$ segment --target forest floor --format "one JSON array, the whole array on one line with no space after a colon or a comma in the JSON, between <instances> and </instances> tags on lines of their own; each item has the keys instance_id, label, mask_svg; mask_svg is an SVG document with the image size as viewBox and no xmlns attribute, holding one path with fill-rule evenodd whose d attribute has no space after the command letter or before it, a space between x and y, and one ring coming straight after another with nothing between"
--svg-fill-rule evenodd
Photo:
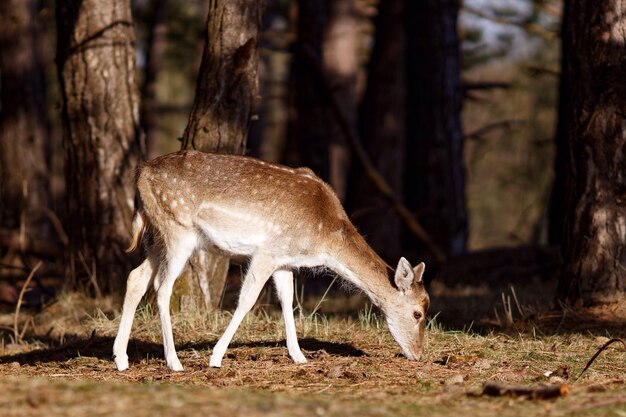
<instances>
[{"instance_id":1,"label":"forest floor","mask_svg":"<svg viewBox=\"0 0 626 417\"><path fill-rule=\"evenodd\" d=\"M435 316L429 324L424 358L416 363L402 358L382 319L370 308L362 308L354 315L298 314L297 324L301 345L309 363L300 366L292 363L285 348L283 323L277 310L260 307L247 317L237 334L219 370L208 366L211 349L228 322L230 313L178 313L172 318L179 355L185 371L177 373L167 370L163 358L159 321L150 304L144 305L137 314L129 348L130 370L118 373L110 356L119 318L117 306L107 300L93 301L77 295L65 295L36 315L22 312L18 331L27 326L22 340L12 341L13 314L0 315L0 327L5 328L0 349L0 415L5 416L89 416L110 415L143 416L359 416L471 415L478 416L546 415L626 416L626 349L617 343L605 350L579 380L579 374L600 346L613 337L626 337L625 321L606 321L601 311L542 313L524 311L524 306L513 307L524 294L516 294L512 302L502 293L501 313L480 324L443 326ZM534 388L544 385L568 385L569 395L550 400L530 399L522 397L480 395L487 381ZM513 314L511 308L525 315L508 324L503 322Z\"/></svg>"}]
</instances>

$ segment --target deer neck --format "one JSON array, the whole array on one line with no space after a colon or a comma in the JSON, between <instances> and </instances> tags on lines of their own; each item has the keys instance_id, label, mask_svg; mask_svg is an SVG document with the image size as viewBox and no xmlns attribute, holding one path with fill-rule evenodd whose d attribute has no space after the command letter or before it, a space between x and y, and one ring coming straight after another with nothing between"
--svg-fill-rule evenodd
<instances>
[{"instance_id":1,"label":"deer neck","mask_svg":"<svg viewBox=\"0 0 626 417\"><path fill-rule=\"evenodd\" d=\"M355 230L354 233L349 233L343 244L342 250L338 251L335 258L336 264L333 269L339 274L365 292L375 305L385 312L388 301L395 290L389 279L388 273L391 269L386 264Z\"/></svg>"}]
</instances>

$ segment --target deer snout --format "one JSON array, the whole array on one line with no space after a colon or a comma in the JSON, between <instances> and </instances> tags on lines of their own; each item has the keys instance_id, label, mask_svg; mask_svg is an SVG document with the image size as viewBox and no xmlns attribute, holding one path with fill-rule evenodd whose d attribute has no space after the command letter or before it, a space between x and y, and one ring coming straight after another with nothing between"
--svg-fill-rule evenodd
<instances>
[{"instance_id":1,"label":"deer snout","mask_svg":"<svg viewBox=\"0 0 626 417\"><path fill-rule=\"evenodd\" d=\"M421 360L422 356L422 352L411 352L407 355L405 352L405 357L406 355L408 359L412 361L417 361Z\"/></svg>"},{"instance_id":2,"label":"deer snout","mask_svg":"<svg viewBox=\"0 0 626 417\"><path fill-rule=\"evenodd\" d=\"M417 361L421 360L423 353L423 347L419 345L413 345L415 346L410 346L406 348L403 348L403 353L406 358L412 361Z\"/></svg>"}]
</instances>

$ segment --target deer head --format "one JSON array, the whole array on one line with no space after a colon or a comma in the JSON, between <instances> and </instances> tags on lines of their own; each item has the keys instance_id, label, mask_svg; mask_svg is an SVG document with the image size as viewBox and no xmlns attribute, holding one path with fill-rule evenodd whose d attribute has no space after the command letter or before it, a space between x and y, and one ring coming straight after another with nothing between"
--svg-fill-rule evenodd
<instances>
[{"instance_id":1,"label":"deer head","mask_svg":"<svg viewBox=\"0 0 626 417\"><path fill-rule=\"evenodd\" d=\"M390 300L385 303L383 307L389 330L407 358L411 360L419 360L423 351L426 316L429 306L429 297L424 287L422 277L426 266L423 262L413 268L405 258L401 258L395 271L394 277L394 283L397 289Z\"/></svg>"}]
</instances>

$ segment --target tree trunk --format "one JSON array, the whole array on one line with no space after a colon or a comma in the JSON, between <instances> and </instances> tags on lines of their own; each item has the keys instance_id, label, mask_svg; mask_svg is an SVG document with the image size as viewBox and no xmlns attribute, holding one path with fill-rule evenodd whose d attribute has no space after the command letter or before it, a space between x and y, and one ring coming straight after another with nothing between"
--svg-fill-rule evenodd
<instances>
[{"instance_id":1,"label":"tree trunk","mask_svg":"<svg viewBox=\"0 0 626 417\"><path fill-rule=\"evenodd\" d=\"M566 11L567 29L562 40L568 60L566 69L570 90L567 118L569 122L567 132L568 146L565 232L563 246L564 259L566 266L559 287L559 298L588 305L602 303L623 302L626 298L626 158L626 88L624 84L626 77L626 9L623 2L615 0L583 0L569 3Z\"/></svg>"},{"instance_id":2,"label":"tree trunk","mask_svg":"<svg viewBox=\"0 0 626 417\"><path fill-rule=\"evenodd\" d=\"M0 229L21 229L20 235L24 241L31 239L45 239L48 232L43 211L50 206L49 182L49 143L46 107L46 91L43 68L38 56L38 38L35 20L37 1L31 0L3 0L0 4L0 100L1 104L0 123Z\"/></svg>"},{"instance_id":3,"label":"tree trunk","mask_svg":"<svg viewBox=\"0 0 626 417\"><path fill-rule=\"evenodd\" d=\"M261 2L246 0L211 0L209 8L206 30L206 41L197 82L195 99L182 142L182 149L195 149L206 152L243 154L253 105L258 90L257 73L258 58L257 47L261 17ZM217 307L220 301L228 269L228 258L201 251L190 260L191 268L184 272L182 282L176 290L181 296L181 304L196 304L199 297L205 307Z\"/></svg>"},{"instance_id":4,"label":"tree trunk","mask_svg":"<svg viewBox=\"0 0 626 417\"><path fill-rule=\"evenodd\" d=\"M358 67L357 50L357 33L356 20L354 14L354 0L326 0L326 26L324 31L322 67L339 105L349 124L353 126L356 124L356 83ZM329 138L329 182L341 201L345 201L347 186L348 173L350 168L350 152L349 147L338 123L335 118L328 118Z\"/></svg>"},{"instance_id":5,"label":"tree trunk","mask_svg":"<svg viewBox=\"0 0 626 417\"><path fill-rule=\"evenodd\" d=\"M404 13L404 0L384 0L379 3L379 11L375 23L376 30L374 46L369 64L367 85L361 108L360 120L361 136L375 166L397 195L402 195L405 151L405 110L406 102L405 87L405 30L402 24ZM398 260L402 247L402 223L393 209L364 174L355 175L356 191L352 199L355 210L354 220L373 248L388 262Z\"/></svg>"},{"instance_id":6,"label":"tree trunk","mask_svg":"<svg viewBox=\"0 0 626 417\"><path fill-rule=\"evenodd\" d=\"M565 47L562 38L561 47L561 73L559 83L558 116L555 140L554 180L550 196L548 211L547 239L549 244L560 246L563 240L564 230L565 208L565 199L567 175L566 161L569 153L568 148L568 129L570 122L568 119L569 111L568 107L571 99L569 95L570 84L568 71L566 70L569 59L568 52ZM567 1L563 4L563 16L561 24L561 36L568 32L569 29L566 17L568 13L569 5Z\"/></svg>"},{"instance_id":7,"label":"tree trunk","mask_svg":"<svg viewBox=\"0 0 626 417\"><path fill-rule=\"evenodd\" d=\"M327 180L330 176L328 160L329 156L329 131L327 123L330 116L328 105L324 100L319 88L316 74L311 71L311 61L315 61L318 67L322 68L322 52L323 36L326 24L325 2L316 0L298 0L295 9L295 23L297 38L293 50L292 64L289 85L289 104L291 108L289 112L288 141L285 159L289 165L310 167L318 175Z\"/></svg>"},{"instance_id":8,"label":"tree trunk","mask_svg":"<svg viewBox=\"0 0 626 417\"><path fill-rule=\"evenodd\" d=\"M313 169L319 176L328 181L341 200L345 200L350 159L349 147L323 93L325 87L320 85L320 78L317 72L321 68L344 114L353 126L356 122L355 92L356 74L358 69L356 31L356 25L353 8L353 0L299 0L297 4L297 41L293 56L291 88L293 92L292 102L296 115L290 126L290 139L299 153L297 158L287 158L290 164L307 166Z\"/></svg>"},{"instance_id":9,"label":"tree trunk","mask_svg":"<svg viewBox=\"0 0 626 417\"><path fill-rule=\"evenodd\" d=\"M157 144L158 134L158 120L159 116L156 110L157 103L156 92L156 84L158 73L162 67L167 45L167 25L166 19L168 15L170 0L151 0L149 7L149 15L147 21L148 36L147 43L145 71L144 79L141 90L141 120L143 129L145 133L146 148L147 160L152 159L158 155L158 148Z\"/></svg>"},{"instance_id":10,"label":"tree trunk","mask_svg":"<svg viewBox=\"0 0 626 417\"><path fill-rule=\"evenodd\" d=\"M465 253L467 237L467 218L464 186L463 147L460 115L462 104L459 45L457 32L458 0L425 0L419 1L407 0L405 4L406 9L407 47L407 150L405 186L408 207L417 213L422 223L438 245L450 255Z\"/></svg>"},{"instance_id":11,"label":"tree trunk","mask_svg":"<svg viewBox=\"0 0 626 417\"><path fill-rule=\"evenodd\" d=\"M134 176L143 151L143 145L139 125L139 97L136 78L134 34L129 0L113 0L106 2L95 0L59 0L57 4L58 49L57 54L58 73L61 86L68 214L66 227L70 240L70 249L68 255L68 284L74 287L92 286L96 293L123 293L127 274L135 260L123 251L129 244L134 195Z\"/></svg>"}]
</instances>

